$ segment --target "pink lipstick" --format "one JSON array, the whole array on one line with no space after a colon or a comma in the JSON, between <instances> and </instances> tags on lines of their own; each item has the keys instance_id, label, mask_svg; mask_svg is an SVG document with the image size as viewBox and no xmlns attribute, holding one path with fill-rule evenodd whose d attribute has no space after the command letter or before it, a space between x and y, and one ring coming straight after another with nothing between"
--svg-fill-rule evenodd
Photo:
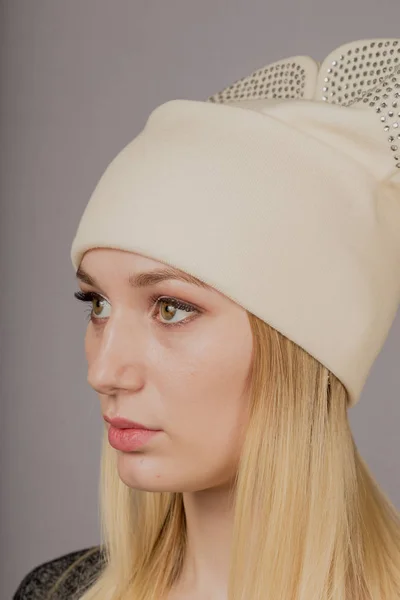
<instances>
[{"instance_id":1,"label":"pink lipstick","mask_svg":"<svg viewBox=\"0 0 400 600\"><path fill-rule=\"evenodd\" d=\"M111 424L108 430L108 439L111 446L118 450L126 452L137 450L143 446L153 437L162 430L149 427L140 423L128 420L124 418L120 417L111 418L104 415L104 420Z\"/></svg>"},{"instance_id":2,"label":"pink lipstick","mask_svg":"<svg viewBox=\"0 0 400 600\"><path fill-rule=\"evenodd\" d=\"M137 450L143 446L152 438L158 434L161 430L155 430L132 428L125 428L123 429L115 427L111 425L108 430L108 439L111 446L118 450L126 452Z\"/></svg>"}]
</instances>

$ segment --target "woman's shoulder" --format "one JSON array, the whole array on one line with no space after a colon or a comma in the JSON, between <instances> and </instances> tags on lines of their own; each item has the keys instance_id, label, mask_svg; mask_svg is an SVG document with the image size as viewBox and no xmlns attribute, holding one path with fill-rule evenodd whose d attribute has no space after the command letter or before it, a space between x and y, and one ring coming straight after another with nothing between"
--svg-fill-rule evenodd
<instances>
[{"instance_id":1,"label":"woman's shoulder","mask_svg":"<svg viewBox=\"0 0 400 600\"><path fill-rule=\"evenodd\" d=\"M13 600L72 600L79 589L81 595L95 580L99 574L104 564L104 558L99 545L65 554L34 567L22 580L12 599Z\"/></svg>"}]
</instances>

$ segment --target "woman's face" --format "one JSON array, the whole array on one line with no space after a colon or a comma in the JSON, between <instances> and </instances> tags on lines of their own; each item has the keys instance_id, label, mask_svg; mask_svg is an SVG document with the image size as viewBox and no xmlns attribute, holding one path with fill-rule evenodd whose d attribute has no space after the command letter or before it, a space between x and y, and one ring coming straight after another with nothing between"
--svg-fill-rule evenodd
<instances>
[{"instance_id":1,"label":"woman's face","mask_svg":"<svg viewBox=\"0 0 400 600\"><path fill-rule=\"evenodd\" d=\"M102 415L110 417L122 417L162 430L141 447L132 451L117 450L119 476L129 487L153 491L198 491L213 487L230 485L236 472L248 413L248 397L246 383L252 359L252 334L246 311L218 291L175 279L168 279L145 287L134 287L128 281L129 276L166 268L165 264L134 253L114 249L96 248L84 254L80 267L96 281L96 286L79 281L81 291L96 293L95 299L87 304L95 321L89 321L85 339L85 348L88 365L88 382L99 395ZM174 307L169 300L156 302L161 297L176 299L185 305L186 310Z\"/></svg>"}]
</instances>

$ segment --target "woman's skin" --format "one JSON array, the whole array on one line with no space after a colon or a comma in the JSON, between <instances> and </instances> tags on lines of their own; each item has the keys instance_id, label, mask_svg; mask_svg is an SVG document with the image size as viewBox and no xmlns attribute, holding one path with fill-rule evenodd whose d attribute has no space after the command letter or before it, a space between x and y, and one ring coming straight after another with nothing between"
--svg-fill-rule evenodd
<instances>
[{"instance_id":1,"label":"woman's skin","mask_svg":"<svg viewBox=\"0 0 400 600\"><path fill-rule=\"evenodd\" d=\"M135 253L105 248L94 248L84 255L80 267L98 282L95 287L78 279L80 290L96 292L105 301L88 303L96 322L89 321L85 338L85 350L88 363L88 382L99 395L102 415L124 417L163 430L139 450L128 452L117 451L119 476L129 487L152 491L175 491L183 493L188 533L188 552L182 576L168 599L226 599L233 514L229 494L237 468L248 412L248 394L245 386L252 360L252 335L246 312L242 307L211 287L202 288L187 282L171 279L149 286L136 288L128 283L129 275L166 268L164 264ZM150 299L154 293L156 297L169 296L197 307L201 312L190 312ZM186 320L184 325L175 327L168 323Z\"/></svg>"}]
</instances>

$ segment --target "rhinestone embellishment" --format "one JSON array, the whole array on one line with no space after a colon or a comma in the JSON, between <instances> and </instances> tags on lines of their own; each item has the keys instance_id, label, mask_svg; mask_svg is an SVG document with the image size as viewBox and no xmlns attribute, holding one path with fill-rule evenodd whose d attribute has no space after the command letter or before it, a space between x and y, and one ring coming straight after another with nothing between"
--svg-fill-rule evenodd
<instances>
[{"instance_id":1,"label":"rhinestone embellishment","mask_svg":"<svg viewBox=\"0 0 400 600\"><path fill-rule=\"evenodd\" d=\"M347 106L363 102L376 112L382 124L383 133L386 137L389 150L392 154L396 167L400 167L400 39L375 39L357 43L353 42L343 45L330 55L331 61L325 65L325 60L318 74L317 86L321 85L314 95L314 100ZM307 70L302 63L293 58L273 63L258 69L208 98L207 102L225 103L247 99L303 98L308 75Z\"/></svg>"},{"instance_id":2,"label":"rhinestone embellishment","mask_svg":"<svg viewBox=\"0 0 400 600\"><path fill-rule=\"evenodd\" d=\"M265 98L299 98L303 97L303 89L305 85L306 76L306 72L303 66L293 60L287 61L282 60L256 70L248 76L242 78L207 99L207 101L221 103L243 99Z\"/></svg>"},{"instance_id":3,"label":"rhinestone embellishment","mask_svg":"<svg viewBox=\"0 0 400 600\"><path fill-rule=\"evenodd\" d=\"M378 114L383 127L383 131L387 138L388 146L393 155L396 167L400 169L400 153L398 152L400 144L400 106L399 102L400 86L400 44L398 39L374 40L356 47L353 43L342 46L338 49L340 53L327 69L323 79L322 96L317 99L330 103L335 103L345 106L349 106L362 102L366 104ZM324 75L321 71L319 77Z\"/></svg>"}]
</instances>

